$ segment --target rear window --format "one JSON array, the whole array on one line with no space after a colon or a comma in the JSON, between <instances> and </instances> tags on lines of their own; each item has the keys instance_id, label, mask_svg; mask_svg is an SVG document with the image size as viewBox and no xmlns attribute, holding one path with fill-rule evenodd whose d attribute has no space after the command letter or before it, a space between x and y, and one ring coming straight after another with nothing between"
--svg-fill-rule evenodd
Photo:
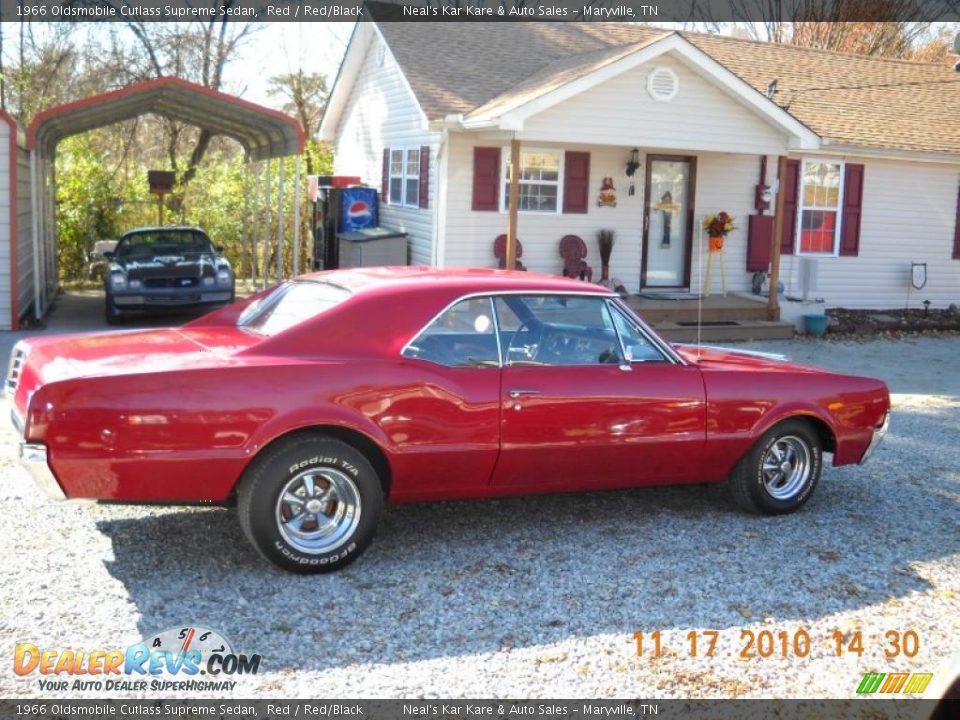
<instances>
[{"instance_id":1,"label":"rear window","mask_svg":"<svg viewBox=\"0 0 960 720\"><path fill-rule=\"evenodd\" d=\"M302 322L326 311L350 297L351 293L344 288L324 282L306 281L292 281L280 285L271 293L246 308L237 321L237 326L267 336L275 335Z\"/></svg>"}]
</instances>

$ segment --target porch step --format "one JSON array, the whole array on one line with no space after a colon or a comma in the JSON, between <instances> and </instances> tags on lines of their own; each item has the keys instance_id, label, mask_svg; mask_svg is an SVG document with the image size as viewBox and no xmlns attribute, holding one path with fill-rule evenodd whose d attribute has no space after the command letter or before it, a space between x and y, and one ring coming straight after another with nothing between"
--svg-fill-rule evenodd
<instances>
[{"instance_id":1,"label":"porch step","mask_svg":"<svg viewBox=\"0 0 960 720\"><path fill-rule=\"evenodd\" d=\"M767 316L766 299L739 293L731 293L725 296L713 295L699 299L685 299L681 300L659 299L647 296L632 296L627 299L628 304L645 320L650 323L669 322L697 322L698 318L705 323L731 320L742 321L765 320Z\"/></svg>"},{"instance_id":2,"label":"porch step","mask_svg":"<svg viewBox=\"0 0 960 720\"><path fill-rule=\"evenodd\" d=\"M700 338L702 342L717 342L759 340L790 339L794 333L794 325L788 322L747 319L730 320L726 319L715 321L704 320L704 324L700 329ZM666 320L650 323L658 333L667 340L675 342L696 342L698 334L696 321L679 321Z\"/></svg>"}]
</instances>

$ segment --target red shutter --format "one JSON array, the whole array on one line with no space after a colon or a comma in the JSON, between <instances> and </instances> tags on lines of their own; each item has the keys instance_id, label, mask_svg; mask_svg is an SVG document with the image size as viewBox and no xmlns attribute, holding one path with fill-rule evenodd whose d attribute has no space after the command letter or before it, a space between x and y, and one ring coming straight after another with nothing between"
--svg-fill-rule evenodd
<instances>
[{"instance_id":1,"label":"red shutter","mask_svg":"<svg viewBox=\"0 0 960 720\"><path fill-rule=\"evenodd\" d=\"M781 241L781 254L794 254L800 186L800 160L788 159L786 165L786 176L783 180L785 196L784 201L784 212Z\"/></svg>"},{"instance_id":2,"label":"red shutter","mask_svg":"<svg viewBox=\"0 0 960 720\"><path fill-rule=\"evenodd\" d=\"M383 151L382 166L381 197L381 202L387 203L389 200L389 180L390 158L390 149L385 147Z\"/></svg>"},{"instance_id":3,"label":"red shutter","mask_svg":"<svg viewBox=\"0 0 960 720\"><path fill-rule=\"evenodd\" d=\"M960 188L958 188L958 193L957 208L955 226L953 257L955 259L960 259Z\"/></svg>"},{"instance_id":4,"label":"red shutter","mask_svg":"<svg viewBox=\"0 0 960 720\"><path fill-rule=\"evenodd\" d=\"M839 256L858 256L862 209L862 197L864 170L864 165L847 163L845 167L844 182L844 194L842 204L842 213Z\"/></svg>"},{"instance_id":5,"label":"red shutter","mask_svg":"<svg viewBox=\"0 0 960 720\"><path fill-rule=\"evenodd\" d=\"M476 211L495 211L499 210L500 164L501 150L497 147L474 147L473 194L472 209Z\"/></svg>"},{"instance_id":6,"label":"red shutter","mask_svg":"<svg viewBox=\"0 0 960 720\"><path fill-rule=\"evenodd\" d=\"M419 208L427 208L429 204L428 200L429 190L429 170L430 146L422 146L420 150L419 167Z\"/></svg>"},{"instance_id":7,"label":"red shutter","mask_svg":"<svg viewBox=\"0 0 960 720\"><path fill-rule=\"evenodd\" d=\"M586 152L566 151L564 165L564 186L563 213L587 213L589 201L589 184L590 154Z\"/></svg>"}]
</instances>

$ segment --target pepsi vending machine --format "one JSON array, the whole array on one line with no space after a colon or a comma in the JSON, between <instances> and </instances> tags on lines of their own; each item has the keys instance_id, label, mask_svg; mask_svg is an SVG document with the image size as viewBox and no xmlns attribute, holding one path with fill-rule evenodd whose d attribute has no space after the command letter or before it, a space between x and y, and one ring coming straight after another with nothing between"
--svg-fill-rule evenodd
<instances>
[{"instance_id":1,"label":"pepsi vending machine","mask_svg":"<svg viewBox=\"0 0 960 720\"><path fill-rule=\"evenodd\" d=\"M337 269L339 265L339 233L376 227L378 223L378 194L376 189L349 184L359 182L359 178L338 176L319 176L317 180L317 193L314 205L313 226L314 240L313 269Z\"/></svg>"}]
</instances>

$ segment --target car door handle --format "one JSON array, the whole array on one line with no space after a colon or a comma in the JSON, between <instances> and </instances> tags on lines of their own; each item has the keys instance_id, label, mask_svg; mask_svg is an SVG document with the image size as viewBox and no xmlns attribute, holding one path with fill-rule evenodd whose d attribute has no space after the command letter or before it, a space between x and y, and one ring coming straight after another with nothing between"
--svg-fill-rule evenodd
<instances>
[{"instance_id":1,"label":"car door handle","mask_svg":"<svg viewBox=\"0 0 960 720\"><path fill-rule=\"evenodd\" d=\"M536 395L540 394L541 390L531 389L514 389L509 391L509 395L511 399L516 399L524 395Z\"/></svg>"}]
</instances>

